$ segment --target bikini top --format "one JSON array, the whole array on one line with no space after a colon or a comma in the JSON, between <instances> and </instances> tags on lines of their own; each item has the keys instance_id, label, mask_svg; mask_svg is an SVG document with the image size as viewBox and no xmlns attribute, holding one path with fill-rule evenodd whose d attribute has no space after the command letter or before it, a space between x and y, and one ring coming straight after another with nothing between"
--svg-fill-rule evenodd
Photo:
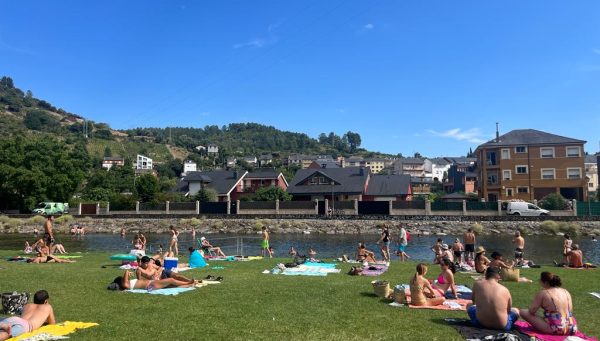
<instances>
[{"instance_id":1,"label":"bikini top","mask_svg":"<svg viewBox=\"0 0 600 341\"><path fill-rule=\"evenodd\" d=\"M443 274L440 274L437 279L438 284L446 284L445 278L444 278Z\"/></svg>"}]
</instances>

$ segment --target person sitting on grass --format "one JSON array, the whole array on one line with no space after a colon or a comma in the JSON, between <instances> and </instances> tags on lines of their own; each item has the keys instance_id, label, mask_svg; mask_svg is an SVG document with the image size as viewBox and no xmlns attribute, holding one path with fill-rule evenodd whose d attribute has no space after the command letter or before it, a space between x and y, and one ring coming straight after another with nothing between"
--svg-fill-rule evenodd
<instances>
[{"instance_id":1,"label":"person sitting on grass","mask_svg":"<svg viewBox=\"0 0 600 341\"><path fill-rule=\"evenodd\" d=\"M308 257L309 257L308 261L311 262L315 263L319 263L322 262L318 259L316 259L317 252L313 248L309 248L308 253Z\"/></svg>"},{"instance_id":2,"label":"person sitting on grass","mask_svg":"<svg viewBox=\"0 0 600 341\"><path fill-rule=\"evenodd\" d=\"M508 331L512 329L514 322L518 320L519 316L519 311L512 307L512 298L509 290L505 287L498 283L500 279L499 269L495 267L489 267L486 271L484 280L475 281L472 292L472 299L473 303L467 305L467 312L472 324L476 327Z\"/></svg>"},{"instance_id":3,"label":"person sitting on grass","mask_svg":"<svg viewBox=\"0 0 600 341\"><path fill-rule=\"evenodd\" d=\"M571 249L567 254L569 262L568 261L568 266L574 268L580 268L584 267L582 250L581 252L578 244L573 244Z\"/></svg>"},{"instance_id":4,"label":"person sitting on grass","mask_svg":"<svg viewBox=\"0 0 600 341\"><path fill-rule=\"evenodd\" d=\"M443 304L445 298L438 295L436 290L431 285L429 281L425 278L428 268L424 263L419 263L416 267L416 272L410 282L411 304L417 306L435 306Z\"/></svg>"},{"instance_id":5,"label":"person sitting on grass","mask_svg":"<svg viewBox=\"0 0 600 341\"><path fill-rule=\"evenodd\" d=\"M481 246L479 246L476 251L474 260L476 273L477 272L478 273L484 274L487 269L489 265L490 261L485 255L486 250Z\"/></svg>"},{"instance_id":6,"label":"person sitting on grass","mask_svg":"<svg viewBox=\"0 0 600 341\"><path fill-rule=\"evenodd\" d=\"M29 243L28 241L25 241L25 247L23 252L26 254L30 254L33 253L33 248Z\"/></svg>"},{"instance_id":7,"label":"person sitting on grass","mask_svg":"<svg viewBox=\"0 0 600 341\"><path fill-rule=\"evenodd\" d=\"M437 290L442 296L446 296L447 291L450 290L452 297L449 292L447 297L452 298L458 298L458 294L454 278L454 274L456 270L454 263L450 260L446 258L442 259L440 264L441 272L437 279L437 282L433 283L433 288Z\"/></svg>"},{"instance_id":8,"label":"person sitting on grass","mask_svg":"<svg viewBox=\"0 0 600 341\"><path fill-rule=\"evenodd\" d=\"M129 278L133 276L132 271L126 270L123 275L115 278L112 283L110 283L107 289L110 290L119 290L144 289L149 292L153 290L174 287L192 287L202 282L190 279L189 281L180 281L173 278L168 278L157 280L151 280L144 278L137 279L135 278Z\"/></svg>"},{"instance_id":9,"label":"person sitting on grass","mask_svg":"<svg viewBox=\"0 0 600 341\"><path fill-rule=\"evenodd\" d=\"M153 259L147 256L141 258L139 266L136 271L136 275L137 279L142 279L155 280L160 279L173 278L179 281L186 282L193 280L186 277L178 274L174 272L170 269L165 269L164 267L157 265Z\"/></svg>"},{"instance_id":10,"label":"person sitting on grass","mask_svg":"<svg viewBox=\"0 0 600 341\"><path fill-rule=\"evenodd\" d=\"M520 312L522 318L528 322L538 331L543 334L562 335L574 335L577 331L577 323L572 314L573 306L571 295L567 290L561 287L562 285L560 277L549 272L542 272L540 276L540 284L542 289L535 297L529 309L521 309ZM540 308L544 310L543 317L535 315Z\"/></svg>"},{"instance_id":11,"label":"person sitting on grass","mask_svg":"<svg viewBox=\"0 0 600 341\"><path fill-rule=\"evenodd\" d=\"M65 254L67 253L63 245L64 244L58 243L52 245L51 254L59 253L60 254Z\"/></svg>"},{"instance_id":12,"label":"person sitting on grass","mask_svg":"<svg viewBox=\"0 0 600 341\"><path fill-rule=\"evenodd\" d=\"M495 267L501 269L506 269L506 270L514 268L514 264L515 265L513 261L509 262L505 261L502 254L498 252L494 251L491 255L492 260L491 261L488 266L491 267Z\"/></svg>"},{"instance_id":13,"label":"person sitting on grass","mask_svg":"<svg viewBox=\"0 0 600 341\"><path fill-rule=\"evenodd\" d=\"M0 341L6 340L37 329L46 324L55 324L56 322L52 306L48 303L49 297L47 290L40 290L34 294L33 303L26 304L20 317L15 316L6 318L0 321Z\"/></svg>"},{"instance_id":14,"label":"person sitting on grass","mask_svg":"<svg viewBox=\"0 0 600 341\"><path fill-rule=\"evenodd\" d=\"M296 249L292 246L287 253L293 257L293 263L295 263L298 265L305 263L307 260L307 256L302 254L298 253Z\"/></svg>"},{"instance_id":15,"label":"person sitting on grass","mask_svg":"<svg viewBox=\"0 0 600 341\"><path fill-rule=\"evenodd\" d=\"M375 262L375 253L367 249L366 248L364 243L359 243L357 249L356 260L362 262Z\"/></svg>"}]
</instances>

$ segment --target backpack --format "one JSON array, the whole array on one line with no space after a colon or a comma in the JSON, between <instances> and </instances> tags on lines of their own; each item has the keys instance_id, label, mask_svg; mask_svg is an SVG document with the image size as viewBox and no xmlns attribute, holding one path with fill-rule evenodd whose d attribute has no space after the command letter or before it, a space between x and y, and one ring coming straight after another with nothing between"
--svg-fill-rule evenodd
<instances>
[{"instance_id":1,"label":"backpack","mask_svg":"<svg viewBox=\"0 0 600 341\"><path fill-rule=\"evenodd\" d=\"M26 293L9 292L5 293L2 293L1 297L2 303L3 312L6 314L12 315L16 314L20 315L23 311L24 307L28 302L29 295Z\"/></svg>"},{"instance_id":2,"label":"backpack","mask_svg":"<svg viewBox=\"0 0 600 341\"><path fill-rule=\"evenodd\" d=\"M406 240L409 241L410 241L411 237L409 232L408 231L407 229L406 234Z\"/></svg>"}]
</instances>

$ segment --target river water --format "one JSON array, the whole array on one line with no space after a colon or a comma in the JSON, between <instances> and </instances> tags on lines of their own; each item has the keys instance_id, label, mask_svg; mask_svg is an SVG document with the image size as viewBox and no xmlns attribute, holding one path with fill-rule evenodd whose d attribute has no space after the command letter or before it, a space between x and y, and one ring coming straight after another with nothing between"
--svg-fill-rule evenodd
<instances>
[{"instance_id":1,"label":"river water","mask_svg":"<svg viewBox=\"0 0 600 341\"><path fill-rule=\"evenodd\" d=\"M319 257L326 258L339 257L345 253L352 258L356 251L357 242L365 242L368 249L375 251L379 256L379 248L375 243L378 239L379 235L334 235L312 234L271 234L271 245L275 251L275 257L287 257L288 249L292 246L302 253L306 253L309 247L316 249ZM78 252L95 251L121 253L127 252L131 247L132 234L125 238L112 234L88 234L83 236L58 235L57 240L63 244L68 252ZM558 236L526 236L525 258L541 264L550 264L554 260L561 261L563 237ZM255 255L259 253L260 235L213 234L207 236L213 245L220 246L226 254L234 254ZM443 238L444 242L450 245L454 242L455 236L419 236L413 235L406 252L415 260L431 261L432 257L431 247L438 238ZM502 252L507 259L512 259L514 247L511 243L512 236L504 235L486 235L477 238L477 245L483 245L488 251L488 256L493 251ZM31 234L5 234L0 236L0 250L18 250L23 248L26 239L31 243L35 241L35 236ZM600 243L594 242L588 237L581 237L573 239L583 251L585 262L600 263ZM166 234L149 234L147 237L150 251L156 251L160 243L166 250L170 236ZM194 244L190 233L181 233L179 237L179 250L185 254L188 247ZM397 247L392 244L392 251Z\"/></svg>"}]
</instances>

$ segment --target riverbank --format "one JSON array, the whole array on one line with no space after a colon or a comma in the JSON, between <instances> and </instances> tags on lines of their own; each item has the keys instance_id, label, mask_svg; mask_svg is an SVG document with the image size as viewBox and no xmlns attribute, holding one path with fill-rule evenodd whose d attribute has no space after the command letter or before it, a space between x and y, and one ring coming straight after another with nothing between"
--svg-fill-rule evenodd
<instances>
[{"instance_id":1,"label":"riverbank","mask_svg":"<svg viewBox=\"0 0 600 341\"><path fill-rule=\"evenodd\" d=\"M464 233L468 228L472 228L479 234L513 234L516 230L528 235L559 235L564 233L587 236L600 236L600 221L566 221L540 220L498 221L488 220L475 222L458 220L438 220L434 221L412 220L394 221L383 219L264 219L253 218L240 219L226 218L182 218L172 217L150 218L113 218L89 217L77 218L68 215L56 218L54 226L56 230L62 233L68 233L69 226L76 224L84 226L87 233L101 233L118 234L123 227L127 232L166 233L171 225L183 231L196 230L198 234L212 234L216 233L233 234L255 234L267 226L273 234L377 234L386 223L394 230L402 224L414 235L455 235ZM0 233L33 233L35 229L41 230L45 219L40 216L25 218L10 218L6 216L0 216Z\"/></svg>"}]
</instances>

